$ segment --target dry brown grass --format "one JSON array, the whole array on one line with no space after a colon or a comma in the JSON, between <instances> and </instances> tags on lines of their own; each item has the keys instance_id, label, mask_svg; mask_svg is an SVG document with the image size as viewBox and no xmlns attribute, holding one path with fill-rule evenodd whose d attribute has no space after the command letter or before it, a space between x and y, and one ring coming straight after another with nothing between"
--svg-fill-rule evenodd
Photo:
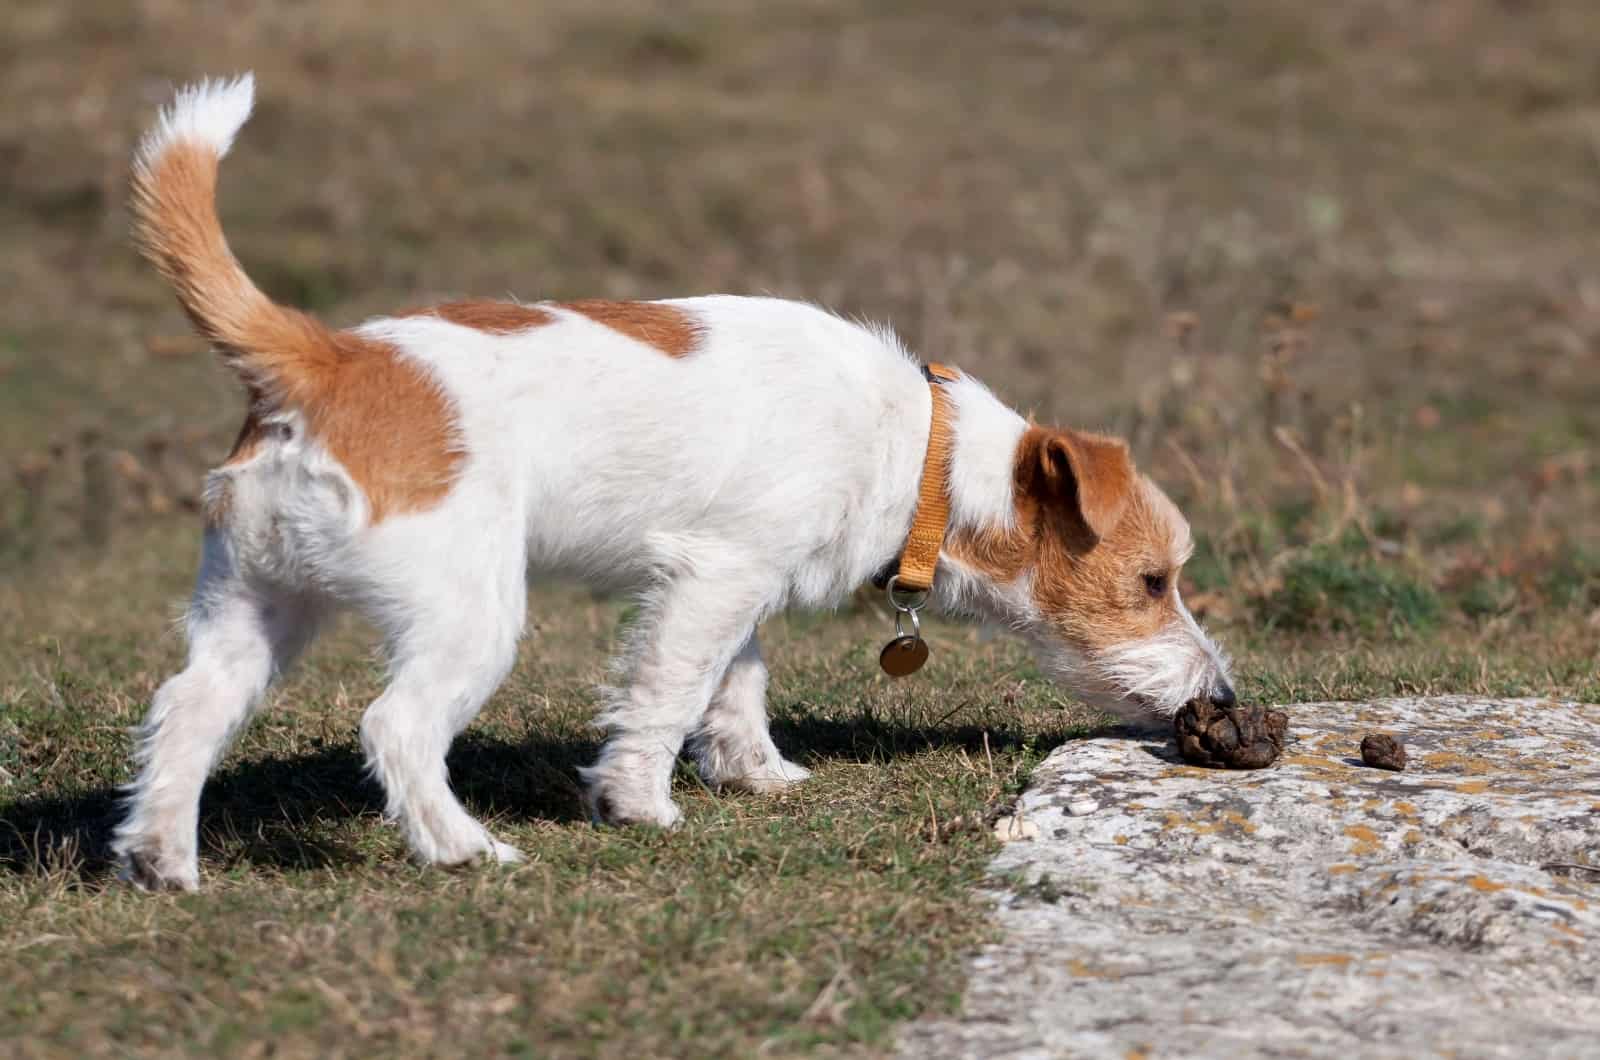
<instances>
[{"instance_id":1,"label":"dry brown grass","mask_svg":"<svg viewBox=\"0 0 1600 1060\"><path fill-rule=\"evenodd\" d=\"M451 1050L467 1027L485 1050L620 1054L874 1047L894 1021L954 998L955 954L979 934L967 889L989 852L981 832L947 826L996 813L1040 752L1092 721L1054 696L1010 647L941 628L931 678L890 688L870 665L884 623L869 608L775 624L775 704L785 743L819 771L808 790L783 801L714 799L682 777L690 828L670 838L594 831L574 821L573 768L592 751L590 688L625 605L556 586L534 591L539 637L452 762L468 797L534 858L516 873L425 874L406 868L360 774L353 728L379 674L359 629L323 645L207 789L205 895L148 901L104 886L100 843L130 724L180 649L170 621L191 577L197 476L225 453L244 403L126 241L125 158L171 81L253 67L263 100L222 175L223 219L246 266L277 296L340 322L454 295L624 299L708 291L777 292L890 322L926 357L960 364L1042 419L1127 433L1141 462L1181 499L1202 540L1186 589L1235 651L1246 694L1283 701L1415 691L1472 690L1600 697L1600 256L1600 93L1591 58L1600 10L1578 0L1376 0L1296 8L1273 2L887 3L540 4L309 4L16 2L0 42L0 713L0 1043L27 1054L245 1052L270 1039L285 1055Z\"/></svg>"}]
</instances>

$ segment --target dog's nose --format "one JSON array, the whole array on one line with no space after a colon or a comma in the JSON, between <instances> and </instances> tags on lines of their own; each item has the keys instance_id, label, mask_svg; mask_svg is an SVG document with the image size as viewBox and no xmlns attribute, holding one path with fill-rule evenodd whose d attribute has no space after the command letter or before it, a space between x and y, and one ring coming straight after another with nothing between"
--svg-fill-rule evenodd
<instances>
[{"instance_id":1,"label":"dog's nose","mask_svg":"<svg viewBox=\"0 0 1600 1060\"><path fill-rule=\"evenodd\" d=\"M1235 692L1229 684L1224 681L1213 687L1209 694L1209 702L1217 708L1225 710L1232 709L1236 704Z\"/></svg>"}]
</instances>

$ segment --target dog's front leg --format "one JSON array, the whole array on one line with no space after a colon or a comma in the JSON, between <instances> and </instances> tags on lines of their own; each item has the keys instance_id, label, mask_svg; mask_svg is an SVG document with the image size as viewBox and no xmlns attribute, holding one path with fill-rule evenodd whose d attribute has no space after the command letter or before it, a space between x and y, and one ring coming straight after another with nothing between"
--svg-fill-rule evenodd
<instances>
[{"instance_id":1,"label":"dog's front leg","mask_svg":"<svg viewBox=\"0 0 1600 1060\"><path fill-rule=\"evenodd\" d=\"M609 733L596 765L582 771L591 816L607 822L675 826L682 814L669 795L673 768L686 737L700 725L714 692L757 620L778 594L765 578L729 569L726 564L696 564L692 575L680 576L652 594L631 638L629 678L623 687L608 691L609 707L596 722Z\"/></svg>"}]
</instances>

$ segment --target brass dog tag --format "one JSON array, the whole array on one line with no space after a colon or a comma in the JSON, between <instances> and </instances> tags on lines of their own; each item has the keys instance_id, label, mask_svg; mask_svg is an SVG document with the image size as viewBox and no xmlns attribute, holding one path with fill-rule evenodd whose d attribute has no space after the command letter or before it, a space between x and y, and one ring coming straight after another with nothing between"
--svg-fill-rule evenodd
<instances>
[{"instance_id":1,"label":"brass dog tag","mask_svg":"<svg viewBox=\"0 0 1600 1060\"><path fill-rule=\"evenodd\" d=\"M904 677L916 672L925 664L929 656L929 649L925 641L918 636L901 635L890 641L880 652L880 666L886 674L894 678Z\"/></svg>"}]
</instances>

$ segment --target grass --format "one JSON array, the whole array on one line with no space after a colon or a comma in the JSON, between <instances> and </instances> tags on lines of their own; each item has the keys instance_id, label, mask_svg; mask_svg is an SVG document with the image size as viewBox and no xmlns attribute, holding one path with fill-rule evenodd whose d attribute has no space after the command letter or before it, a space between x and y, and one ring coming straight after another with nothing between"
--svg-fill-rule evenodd
<instances>
[{"instance_id":1,"label":"grass","mask_svg":"<svg viewBox=\"0 0 1600 1060\"><path fill-rule=\"evenodd\" d=\"M1427 584L1388 567L1343 555L1333 547L1321 546L1299 556L1282 571L1281 585L1259 602L1255 612L1266 625L1295 631L1319 626L1332 630L1351 630L1369 635L1377 632L1428 631L1437 625L1441 607L1438 597ZM1477 601L1487 583L1479 581L1469 591L1469 599Z\"/></svg>"},{"instance_id":2,"label":"grass","mask_svg":"<svg viewBox=\"0 0 1600 1060\"><path fill-rule=\"evenodd\" d=\"M1042 754L1092 721L1031 678L1013 648L944 626L931 675L948 699L871 675L870 648L884 621L865 609L822 624L804 617L772 623L766 634L779 663L772 692L776 737L818 771L818 783L783 798L715 798L687 770L677 784L688 819L680 833L595 829L582 820L573 773L595 753L590 685L628 605L558 586L535 593L540 628L515 675L451 756L462 797L530 856L524 867L451 873L417 870L379 816L382 799L362 773L353 709L377 691L381 677L358 628L342 629L312 658L217 773L208 793L203 831L208 888L198 896L141 898L107 882L102 843L127 749L121 727L132 722L178 645L148 620L149 641L129 643L126 622L92 619L69 640L23 645L31 679L5 690L4 768L14 790L30 793L8 805L0 852L0 941L7 949L2 1031L17 1048L51 1045L94 1051L226 1050L274 1034L311 1051L445 1048L461 1018L474 1022L476 1049L536 1053L744 1053L757 1044L788 1053L819 1043L876 1043L895 1021L955 1001L960 983L949 956L983 937L968 895L989 853L988 825ZM111 573L121 591L157 596L176 557L164 556L137 572ZM185 534L153 528L142 546L183 552Z\"/></svg>"},{"instance_id":3,"label":"grass","mask_svg":"<svg viewBox=\"0 0 1600 1060\"><path fill-rule=\"evenodd\" d=\"M408 865L361 770L354 726L381 678L366 632L344 626L321 644L224 762L205 795L202 894L140 897L108 883L103 843L133 724L182 651L172 622L192 576L197 476L227 449L243 400L126 242L123 185L128 149L173 80L253 67L263 99L224 170L221 207L234 248L270 291L342 323L443 295L642 297L719 290L799 296L893 324L926 357L958 363L1040 418L1118 430L1189 515L1200 540L1184 593L1233 653L1242 694L1276 702L1453 692L1600 698L1600 342L1591 42L1600 12L1574 0L1288 7L1265 0L1000 4L652 3L390 3L382 20L352 1L250 7L19 0L0 48L0 553L0 1051L25 1055L444 1052L561 1055L879 1052L899 1021L956 1004L961 956L987 936L973 888L993 850L987 830L1043 754L1099 722L1046 685L1011 644L939 624L929 673L892 685L873 666L888 624L870 597L829 616L788 615L765 630L778 741L817 775L783 798L715 798L686 769L676 784L687 827L668 836L590 828L578 814L574 770L594 753L592 688L629 603L557 584L532 589L533 632L516 671L451 756L463 797L530 858L512 871L422 872Z\"/></svg>"}]
</instances>

